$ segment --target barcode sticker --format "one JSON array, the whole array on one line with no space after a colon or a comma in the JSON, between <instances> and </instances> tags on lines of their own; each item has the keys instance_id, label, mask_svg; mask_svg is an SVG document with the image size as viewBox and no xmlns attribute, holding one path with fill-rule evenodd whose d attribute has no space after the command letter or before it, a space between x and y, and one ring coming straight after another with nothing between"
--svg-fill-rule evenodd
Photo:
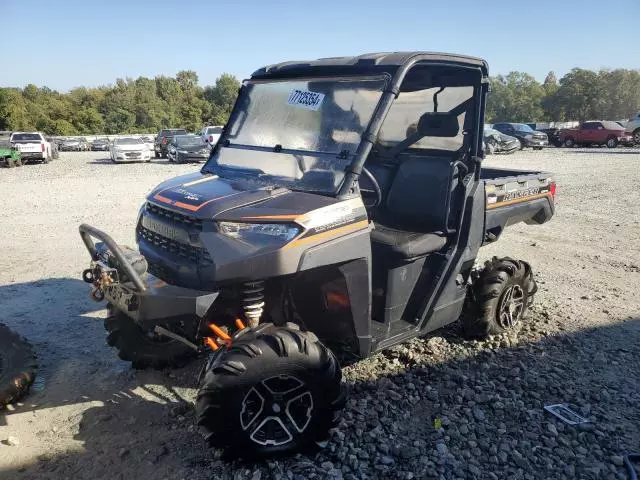
<instances>
[{"instance_id":1,"label":"barcode sticker","mask_svg":"<svg viewBox=\"0 0 640 480\"><path fill-rule=\"evenodd\" d=\"M310 110L318 110L322 104L325 94L308 91L298 90L297 89L292 91L288 98L288 105L304 108Z\"/></svg>"}]
</instances>

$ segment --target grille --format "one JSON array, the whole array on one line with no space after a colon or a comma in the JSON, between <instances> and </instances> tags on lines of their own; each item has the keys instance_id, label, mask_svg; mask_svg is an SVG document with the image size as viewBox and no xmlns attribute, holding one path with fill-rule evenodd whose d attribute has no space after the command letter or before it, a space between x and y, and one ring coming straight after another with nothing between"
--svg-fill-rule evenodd
<instances>
[{"instance_id":1,"label":"grille","mask_svg":"<svg viewBox=\"0 0 640 480\"><path fill-rule=\"evenodd\" d=\"M198 230L202 230L202 221L198 219L179 213L157 206L151 203L147 203L146 208L147 211L153 214L170 220L175 225L185 225L189 227L194 227Z\"/></svg>"},{"instance_id":2,"label":"grille","mask_svg":"<svg viewBox=\"0 0 640 480\"><path fill-rule=\"evenodd\" d=\"M211 257L205 249L183 244L158 234L150 230L140 226L138 232L141 238L150 244L163 250L184 258L193 263L212 263Z\"/></svg>"}]
</instances>

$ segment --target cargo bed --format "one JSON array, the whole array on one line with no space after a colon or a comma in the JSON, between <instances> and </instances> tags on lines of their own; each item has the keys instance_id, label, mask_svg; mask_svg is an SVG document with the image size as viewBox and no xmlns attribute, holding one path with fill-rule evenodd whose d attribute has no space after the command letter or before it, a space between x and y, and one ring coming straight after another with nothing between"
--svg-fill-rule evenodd
<instances>
[{"instance_id":1,"label":"cargo bed","mask_svg":"<svg viewBox=\"0 0 640 480\"><path fill-rule=\"evenodd\" d=\"M486 197L485 234L484 244L497 240L507 226L522 222L529 224L541 224L550 220L554 213L555 180L552 174L547 172L528 171L494 168L482 168L480 179L484 182Z\"/></svg>"}]
</instances>

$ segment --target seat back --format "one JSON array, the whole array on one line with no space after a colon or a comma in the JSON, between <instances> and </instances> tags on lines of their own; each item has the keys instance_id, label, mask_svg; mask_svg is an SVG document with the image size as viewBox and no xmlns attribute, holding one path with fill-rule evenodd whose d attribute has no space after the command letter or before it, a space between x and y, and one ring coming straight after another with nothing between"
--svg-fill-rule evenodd
<instances>
[{"instance_id":1,"label":"seat back","mask_svg":"<svg viewBox=\"0 0 640 480\"><path fill-rule=\"evenodd\" d=\"M448 225L449 203L451 192L454 187L452 180L452 159L448 157L439 157L407 155L399 166L388 193L386 200L386 210L398 226L425 232L441 231L446 232Z\"/></svg>"}]
</instances>

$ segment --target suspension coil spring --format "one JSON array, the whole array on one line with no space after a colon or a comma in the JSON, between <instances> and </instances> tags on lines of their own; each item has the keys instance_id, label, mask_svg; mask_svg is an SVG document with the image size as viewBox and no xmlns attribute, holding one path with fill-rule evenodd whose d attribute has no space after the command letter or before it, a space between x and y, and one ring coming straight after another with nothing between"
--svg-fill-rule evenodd
<instances>
[{"instance_id":1,"label":"suspension coil spring","mask_svg":"<svg viewBox=\"0 0 640 480\"><path fill-rule=\"evenodd\" d=\"M242 300L244 313L250 327L254 327L259 324L263 311L265 303L264 298L264 281L256 281L254 282L248 282L244 284L242 292Z\"/></svg>"}]
</instances>

